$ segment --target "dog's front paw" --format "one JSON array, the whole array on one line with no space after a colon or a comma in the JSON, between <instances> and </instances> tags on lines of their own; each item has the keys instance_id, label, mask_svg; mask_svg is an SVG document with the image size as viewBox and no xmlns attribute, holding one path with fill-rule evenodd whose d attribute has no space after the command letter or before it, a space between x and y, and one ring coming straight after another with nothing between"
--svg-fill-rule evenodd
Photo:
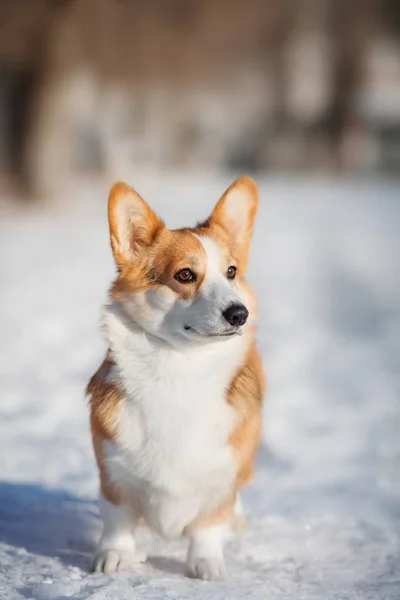
<instances>
[{"instance_id":1,"label":"dog's front paw","mask_svg":"<svg viewBox=\"0 0 400 600\"><path fill-rule=\"evenodd\" d=\"M134 571L138 564L145 562L147 557L144 555L140 555L127 551L113 549L100 551L96 555L94 560L93 567L93 572L102 572L106 574L109 574L117 572L130 571Z\"/></svg>"},{"instance_id":2,"label":"dog's front paw","mask_svg":"<svg viewBox=\"0 0 400 600\"><path fill-rule=\"evenodd\" d=\"M193 559L187 563L189 576L208 581L216 581L225 579L227 577L227 573L224 561L222 559L214 558L200 558L196 559Z\"/></svg>"}]
</instances>

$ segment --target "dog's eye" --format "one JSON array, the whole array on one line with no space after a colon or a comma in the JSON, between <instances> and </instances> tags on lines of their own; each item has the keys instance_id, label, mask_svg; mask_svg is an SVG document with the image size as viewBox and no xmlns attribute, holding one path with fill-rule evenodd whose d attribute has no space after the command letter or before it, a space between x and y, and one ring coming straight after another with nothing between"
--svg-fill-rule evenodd
<instances>
[{"instance_id":1,"label":"dog's eye","mask_svg":"<svg viewBox=\"0 0 400 600\"><path fill-rule=\"evenodd\" d=\"M175 279L182 283L188 283L192 282L196 280L196 275L189 269L183 269L181 270L174 275Z\"/></svg>"},{"instance_id":2,"label":"dog's eye","mask_svg":"<svg viewBox=\"0 0 400 600\"><path fill-rule=\"evenodd\" d=\"M232 280L235 279L237 270L238 269L234 266L230 266L228 269L226 274L228 279Z\"/></svg>"}]
</instances>

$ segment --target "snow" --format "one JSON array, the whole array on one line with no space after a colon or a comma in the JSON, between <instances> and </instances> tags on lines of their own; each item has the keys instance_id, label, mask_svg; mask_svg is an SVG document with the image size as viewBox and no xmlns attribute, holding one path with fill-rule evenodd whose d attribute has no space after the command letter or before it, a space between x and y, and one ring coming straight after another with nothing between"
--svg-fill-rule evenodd
<instances>
[{"instance_id":1,"label":"snow","mask_svg":"<svg viewBox=\"0 0 400 600\"><path fill-rule=\"evenodd\" d=\"M252 253L249 278L258 292L260 303L259 343L269 380L264 422L264 442L257 460L256 479L244 497L249 523L246 532L227 547L228 581L210 584L185 578L183 574L184 546L181 542L168 543L141 530L138 545L150 558L136 573L107 576L88 573L99 526L96 498L98 482L90 443L84 386L105 351L98 327L100 309L113 269L107 237L105 185L86 181L74 187L69 203L53 207L3 206L0 236L2 292L0 298L1 357L0 448L0 597L9 600L26 599L206 599L397 600L400 596L400 346L400 199L400 183L376 181L341 181L274 179L260 181L262 199ZM228 177L168 177L131 179L171 227L193 223L207 215L217 197L230 182Z\"/></svg>"}]
</instances>

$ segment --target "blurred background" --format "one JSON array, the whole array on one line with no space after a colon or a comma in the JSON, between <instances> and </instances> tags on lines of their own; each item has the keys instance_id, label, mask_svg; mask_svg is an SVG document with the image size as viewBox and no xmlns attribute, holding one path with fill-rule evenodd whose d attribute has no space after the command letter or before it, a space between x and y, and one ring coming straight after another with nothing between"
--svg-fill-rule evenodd
<instances>
[{"instance_id":1,"label":"blurred background","mask_svg":"<svg viewBox=\"0 0 400 600\"><path fill-rule=\"evenodd\" d=\"M339 173L399 172L400 166L400 2L394 0L138 0L0 0L0 158L1 180L15 186L27 196L51 196L64 192L69 181L78 173L116 177L128 171L159 170L200 170L253 172L300 171Z\"/></svg>"},{"instance_id":2,"label":"blurred background","mask_svg":"<svg viewBox=\"0 0 400 600\"><path fill-rule=\"evenodd\" d=\"M97 504L98 480L90 438L84 386L103 358L106 346L99 331L100 309L115 271L108 242L107 195L112 182L120 178L132 183L170 227L187 226L205 218L235 175L254 175L261 193L248 276L259 298L258 342L269 380L262 441L254 484L244 493L251 523L238 553L227 554L234 576L224 589L226 598L353 599L381 598L399 600L400 581L400 237L400 0L0 0L0 448L0 598L131 598L131 579L91 579L88 572L99 527ZM157 559L143 576L146 597L158 598L187 597L187 581L168 570L185 556L181 547L139 537L139 547ZM267 586L257 595L254 582Z\"/></svg>"}]
</instances>

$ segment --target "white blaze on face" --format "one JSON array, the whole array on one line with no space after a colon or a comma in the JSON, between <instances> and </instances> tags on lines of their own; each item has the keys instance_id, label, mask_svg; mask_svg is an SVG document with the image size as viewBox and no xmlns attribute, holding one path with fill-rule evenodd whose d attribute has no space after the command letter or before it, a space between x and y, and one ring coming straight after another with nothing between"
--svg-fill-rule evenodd
<instances>
[{"instance_id":1,"label":"white blaze on face","mask_svg":"<svg viewBox=\"0 0 400 600\"><path fill-rule=\"evenodd\" d=\"M230 303L237 302L238 298L226 277L225 272L228 266L224 257L221 249L215 241L208 237L194 234L200 241L205 251L206 257L206 275L202 287L202 292L205 296L212 297L221 307L226 308Z\"/></svg>"},{"instance_id":2,"label":"white blaze on face","mask_svg":"<svg viewBox=\"0 0 400 600\"><path fill-rule=\"evenodd\" d=\"M196 303L196 320L199 325L200 318L202 332L207 333L217 333L228 327L222 313L232 304L241 304L242 301L233 283L228 280L226 276L226 271L229 266L226 262L222 250L216 242L209 237L193 234L198 238L204 249L206 256L206 275L201 287L201 293L199 298Z\"/></svg>"}]
</instances>

